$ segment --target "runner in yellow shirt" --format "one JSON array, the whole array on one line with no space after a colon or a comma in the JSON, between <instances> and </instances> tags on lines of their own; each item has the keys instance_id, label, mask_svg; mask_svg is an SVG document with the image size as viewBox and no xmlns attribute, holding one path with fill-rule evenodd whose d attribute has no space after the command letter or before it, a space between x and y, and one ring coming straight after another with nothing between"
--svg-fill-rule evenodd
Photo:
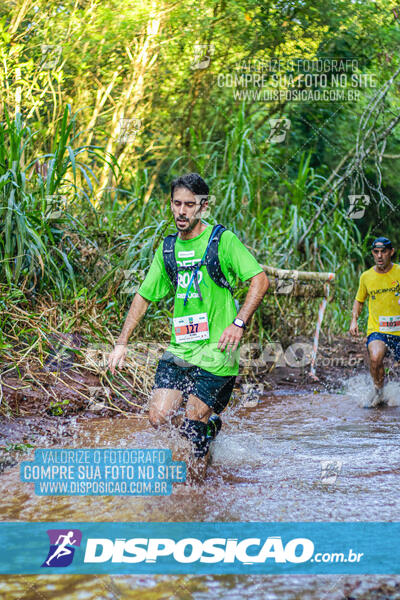
<instances>
[{"instance_id":1,"label":"runner in yellow shirt","mask_svg":"<svg viewBox=\"0 0 400 600\"><path fill-rule=\"evenodd\" d=\"M354 336L359 335L357 320L361 313L365 301L368 295L369 301L368 308L369 312L367 338L366 343L370 359L370 372L375 386L368 398L367 408L373 407L384 402L383 390L384 380L383 360L387 351L393 354L396 361L400 361L400 265L391 262L395 251L390 240L384 237L378 237L372 244L372 250L375 266L362 273L356 298L354 302L350 332Z\"/></svg>"}]
</instances>

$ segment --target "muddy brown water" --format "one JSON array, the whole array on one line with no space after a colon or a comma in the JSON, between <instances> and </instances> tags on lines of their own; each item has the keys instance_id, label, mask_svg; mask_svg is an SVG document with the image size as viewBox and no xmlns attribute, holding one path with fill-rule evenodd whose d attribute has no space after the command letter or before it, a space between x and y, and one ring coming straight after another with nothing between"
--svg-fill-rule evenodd
<instances>
[{"instance_id":1,"label":"muddy brown water","mask_svg":"<svg viewBox=\"0 0 400 600\"><path fill-rule=\"evenodd\" d=\"M282 390L272 398L263 397L255 408L236 407L225 411L223 428L213 445L212 458L204 484L199 486L174 484L173 495L165 497L35 497L32 484L19 482L19 465L7 469L0 478L1 516L2 521L354 521L399 521L400 466L399 407L393 406L370 410L360 408L352 395L334 394L286 393ZM102 599L189 600L253 598L257 600L363 598L400 598L400 576L348 575L249 576L243 575L199 576L195 574L186 576L139 576L131 575L95 576L79 575L1 576L0 593L7 599ZM165 448L169 446L167 434L155 432L145 419L73 418L68 425L71 436L53 447ZM326 481L325 461L335 462L337 479ZM33 453L25 453L21 460L33 459Z\"/></svg>"}]
</instances>

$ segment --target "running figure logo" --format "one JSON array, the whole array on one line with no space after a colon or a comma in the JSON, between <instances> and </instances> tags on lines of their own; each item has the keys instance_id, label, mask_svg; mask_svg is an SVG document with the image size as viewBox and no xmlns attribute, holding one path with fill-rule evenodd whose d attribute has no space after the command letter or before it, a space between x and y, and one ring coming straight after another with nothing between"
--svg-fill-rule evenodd
<instances>
[{"instance_id":1,"label":"running figure logo","mask_svg":"<svg viewBox=\"0 0 400 600\"><path fill-rule=\"evenodd\" d=\"M75 550L72 546L80 546L82 538L82 531L75 529L52 529L47 531L50 542L50 546L47 558L41 566L44 567L65 567L71 564L73 559Z\"/></svg>"}]
</instances>

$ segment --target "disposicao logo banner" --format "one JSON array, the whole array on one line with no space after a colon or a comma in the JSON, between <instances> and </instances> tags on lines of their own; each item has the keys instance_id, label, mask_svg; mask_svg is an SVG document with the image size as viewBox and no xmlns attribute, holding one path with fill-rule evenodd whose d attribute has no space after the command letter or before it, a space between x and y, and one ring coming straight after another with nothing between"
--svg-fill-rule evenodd
<instances>
[{"instance_id":1,"label":"disposicao logo banner","mask_svg":"<svg viewBox=\"0 0 400 600\"><path fill-rule=\"evenodd\" d=\"M0 523L0 542L1 551L0 574L38 574L43 573L88 574L162 574L166 573L185 574L260 574L264 573L289 574L395 574L400 573L400 562L393 551L400 534L400 523L323 523L319 522L293 523L131 523L127 522L69 523L16 522L12 523Z\"/></svg>"},{"instance_id":2,"label":"disposicao logo banner","mask_svg":"<svg viewBox=\"0 0 400 600\"><path fill-rule=\"evenodd\" d=\"M80 546L82 535L81 531L76 529L51 529L47 531L49 537L50 545L49 551L45 561L41 566L44 567L67 567L72 563L75 550L74 546Z\"/></svg>"}]
</instances>

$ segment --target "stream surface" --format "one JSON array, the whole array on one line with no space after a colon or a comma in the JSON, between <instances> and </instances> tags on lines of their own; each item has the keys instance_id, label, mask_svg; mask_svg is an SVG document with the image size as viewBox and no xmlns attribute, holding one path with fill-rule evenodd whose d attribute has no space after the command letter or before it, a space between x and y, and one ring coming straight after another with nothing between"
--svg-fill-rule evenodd
<instances>
[{"instance_id":1,"label":"stream surface","mask_svg":"<svg viewBox=\"0 0 400 600\"><path fill-rule=\"evenodd\" d=\"M19 465L7 469L0 478L1 521L175 521L399 521L400 462L399 407L395 405L400 397L400 386L390 387L391 406L369 410L360 407L356 397L365 393L363 381L355 378L347 384L347 394L320 394L275 392L274 397L262 397L255 408L228 408L223 415L223 427L212 447L212 459L203 485L174 484L173 495L151 497L35 496L32 485L19 481ZM53 575L1 576L0 592L7 600L32 599L84 600L89 599L205 600L209 598L237 600L333 599L345 597L344 592L357 586L351 598L400 598L400 576L348 575L255 576L239 575L200 576L190 575L119 576ZM73 418L68 427L73 436L54 447L87 448L169 448L169 434L154 431L146 419ZM379 585L396 586L397 595L377 596L371 591ZM334 472L327 475L326 462L334 464ZM21 461L33 459L32 453L22 455Z\"/></svg>"}]
</instances>

